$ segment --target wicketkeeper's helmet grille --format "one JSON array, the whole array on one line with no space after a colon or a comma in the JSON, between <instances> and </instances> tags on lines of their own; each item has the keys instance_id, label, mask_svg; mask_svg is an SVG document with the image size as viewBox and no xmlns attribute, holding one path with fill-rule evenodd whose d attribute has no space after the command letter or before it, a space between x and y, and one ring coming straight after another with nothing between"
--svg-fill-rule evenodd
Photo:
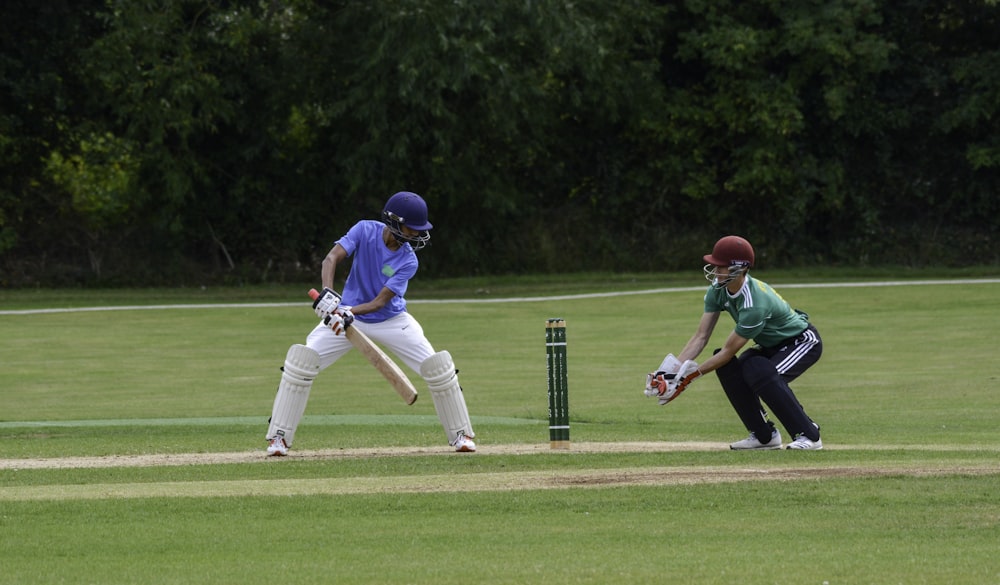
<instances>
[{"instance_id":1,"label":"wicketkeeper's helmet grille","mask_svg":"<svg viewBox=\"0 0 1000 585\"><path fill-rule=\"evenodd\" d=\"M713 249L712 253L703 257L707 263L704 267L705 276L716 287L722 287L745 273L754 264L755 256L753 248L747 240L738 236L726 236L717 241ZM728 274L721 280L717 272L717 267L728 267Z\"/></svg>"}]
</instances>

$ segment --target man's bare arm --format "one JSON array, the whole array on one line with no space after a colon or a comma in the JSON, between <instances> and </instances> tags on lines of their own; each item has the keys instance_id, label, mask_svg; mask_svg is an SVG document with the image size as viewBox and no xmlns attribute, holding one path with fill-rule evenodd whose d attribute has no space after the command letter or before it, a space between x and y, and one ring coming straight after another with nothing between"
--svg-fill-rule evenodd
<instances>
[{"instance_id":1,"label":"man's bare arm","mask_svg":"<svg viewBox=\"0 0 1000 585\"><path fill-rule=\"evenodd\" d=\"M689 340L677 357L682 362L695 359L705 348L719 319L720 313L715 312L713 313L704 313L701 318L697 331Z\"/></svg>"}]
</instances>

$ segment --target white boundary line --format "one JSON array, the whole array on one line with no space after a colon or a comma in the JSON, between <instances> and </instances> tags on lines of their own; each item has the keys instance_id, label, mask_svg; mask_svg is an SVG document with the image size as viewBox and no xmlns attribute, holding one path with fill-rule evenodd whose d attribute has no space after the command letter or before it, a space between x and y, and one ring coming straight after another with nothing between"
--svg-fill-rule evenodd
<instances>
[{"instance_id":1,"label":"white boundary line","mask_svg":"<svg viewBox=\"0 0 1000 585\"><path fill-rule=\"evenodd\" d=\"M705 291L705 285L695 287L679 287L597 293L587 293L568 295L524 297L457 299L408 299L407 304L475 304L540 302L656 294ZM34 309L18 310L0 310L0 315L22 315L139 310L212 309L276 308L301 306L303 303L226 303L220 304L130 305L120 306ZM804 283L778 284L774 286L783 289L806 288L852 288L943 285L999 284L1000 279L953 279L949 280L925 280L878 282Z\"/></svg>"}]
</instances>

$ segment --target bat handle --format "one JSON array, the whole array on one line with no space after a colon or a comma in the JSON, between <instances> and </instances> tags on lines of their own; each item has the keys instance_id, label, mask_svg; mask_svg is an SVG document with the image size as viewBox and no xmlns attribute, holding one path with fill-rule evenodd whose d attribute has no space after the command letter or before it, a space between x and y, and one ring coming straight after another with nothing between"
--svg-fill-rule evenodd
<instances>
[{"instance_id":1,"label":"bat handle","mask_svg":"<svg viewBox=\"0 0 1000 585\"><path fill-rule=\"evenodd\" d=\"M320 295L320 294L315 288L308 290L308 296L314 300L316 300Z\"/></svg>"}]
</instances>

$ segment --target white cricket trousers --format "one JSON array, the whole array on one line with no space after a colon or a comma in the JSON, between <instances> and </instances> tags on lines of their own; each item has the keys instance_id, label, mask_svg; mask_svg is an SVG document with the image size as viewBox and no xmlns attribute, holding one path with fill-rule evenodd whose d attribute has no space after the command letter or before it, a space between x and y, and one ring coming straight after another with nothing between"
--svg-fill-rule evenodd
<instances>
[{"instance_id":1,"label":"white cricket trousers","mask_svg":"<svg viewBox=\"0 0 1000 585\"><path fill-rule=\"evenodd\" d=\"M388 350L401 360L413 371L420 375L420 364L435 353L433 347L424 334L422 327L417 320L408 313L402 313L392 318L379 323L366 323L356 319L351 326L356 328L384 348ZM320 371L326 369L354 347L345 335L335 335L330 327L320 322L307 337L306 345L320 355Z\"/></svg>"}]
</instances>

